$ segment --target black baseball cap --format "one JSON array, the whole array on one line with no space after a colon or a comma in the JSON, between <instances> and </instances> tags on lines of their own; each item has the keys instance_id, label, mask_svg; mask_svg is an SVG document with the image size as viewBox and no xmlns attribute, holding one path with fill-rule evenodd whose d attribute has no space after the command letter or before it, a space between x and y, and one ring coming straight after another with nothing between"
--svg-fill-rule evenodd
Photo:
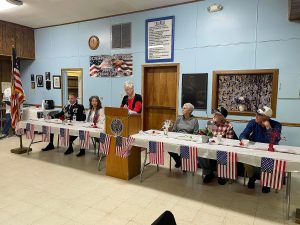
<instances>
[{"instance_id":1,"label":"black baseball cap","mask_svg":"<svg viewBox=\"0 0 300 225\"><path fill-rule=\"evenodd\" d=\"M223 107L221 106L214 110L214 113L218 113L224 116L224 118L226 118L228 114L228 111Z\"/></svg>"}]
</instances>

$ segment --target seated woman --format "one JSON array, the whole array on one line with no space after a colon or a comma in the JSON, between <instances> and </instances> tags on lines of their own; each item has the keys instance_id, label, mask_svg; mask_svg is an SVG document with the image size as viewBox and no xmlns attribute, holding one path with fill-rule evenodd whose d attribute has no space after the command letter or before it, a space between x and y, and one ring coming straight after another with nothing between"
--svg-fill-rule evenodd
<instances>
[{"instance_id":1,"label":"seated woman","mask_svg":"<svg viewBox=\"0 0 300 225\"><path fill-rule=\"evenodd\" d=\"M122 108L128 108L130 114L141 113L142 109L142 96L138 94L135 94L134 89L134 85L132 81L126 81L124 85L124 89L126 94L123 98L121 105Z\"/></svg>"},{"instance_id":2,"label":"seated woman","mask_svg":"<svg viewBox=\"0 0 300 225\"><path fill-rule=\"evenodd\" d=\"M97 124L97 127L101 127L104 121L104 110L102 109L102 105L100 100L98 96L91 96L89 99L89 109L87 113L87 115L86 122L95 123ZM80 151L77 155L77 157L81 157L81 156L85 155L85 149L80 149Z\"/></svg>"},{"instance_id":3,"label":"seated woman","mask_svg":"<svg viewBox=\"0 0 300 225\"><path fill-rule=\"evenodd\" d=\"M186 103L183 105L182 112L183 116L179 116L174 124L172 131L175 132L193 134L198 134L199 132L199 125L198 121L192 114L194 107L191 103ZM178 153L169 152L170 156L174 159L176 163L175 166L177 168L181 167L181 159Z\"/></svg>"}]
</instances>

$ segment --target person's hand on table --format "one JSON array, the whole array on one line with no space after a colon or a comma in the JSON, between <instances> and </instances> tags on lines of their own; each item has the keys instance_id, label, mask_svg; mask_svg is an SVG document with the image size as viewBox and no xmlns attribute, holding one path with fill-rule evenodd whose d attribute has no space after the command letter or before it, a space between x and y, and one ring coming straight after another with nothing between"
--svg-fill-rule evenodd
<instances>
[{"instance_id":1,"label":"person's hand on table","mask_svg":"<svg viewBox=\"0 0 300 225\"><path fill-rule=\"evenodd\" d=\"M270 124L269 120L266 120L262 122L262 125L267 129L268 129L272 128Z\"/></svg>"}]
</instances>

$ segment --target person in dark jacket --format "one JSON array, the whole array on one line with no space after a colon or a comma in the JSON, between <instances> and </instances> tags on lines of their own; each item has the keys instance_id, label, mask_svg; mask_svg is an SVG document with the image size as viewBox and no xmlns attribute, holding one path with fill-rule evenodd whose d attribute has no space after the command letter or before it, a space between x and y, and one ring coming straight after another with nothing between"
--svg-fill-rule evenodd
<instances>
[{"instance_id":1,"label":"person in dark jacket","mask_svg":"<svg viewBox=\"0 0 300 225\"><path fill-rule=\"evenodd\" d=\"M281 138L280 137L282 126L279 122L270 119L272 116L272 109L266 106L265 105L262 109L258 109L256 113L256 118L249 121L246 127L239 137L240 140L246 139L255 142L268 143L275 142L271 144L278 144ZM245 168L250 176L248 184L248 189L255 189L255 181L260 178L260 168L244 164ZM263 193L267 193L271 191L269 187L263 187L262 190ZM278 134L275 140L271 140L272 132L280 133Z\"/></svg>"},{"instance_id":2,"label":"person in dark jacket","mask_svg":"<svg viewBox=\"0 0 300 225\"><path fill-rule=\"evenodd\" d=\"M121 108L128 108L129 112L129 114L141 113L142 111L142 96L138 94L135 94L134 89L134 85L132 81L126 81L124 85L124 89L126 94L123 98L121 105Z\"/></svg>"},{"instance_id":3,"label":"person in dark jacket","mask_svg":"<svg viewBox=\"0 0 300 225\"><path fill-rule=\"evenodd\" d=\"M69 94L68 98L69 100L69 104L65 106L64 107L61 112L58 113L53 116L53 118L59 118L62 116L64 116L66 120L71 120L74 118L74 114L76 117L76 121L84 121L86 120L86 116L84 106L80 104L78 104L77 100L77 96L74 94ZM70 154L74 152L72 145L77 136L70 136L69 142L69 146L67 150L66 150L64 154L66 155ZM50 141L48 145L44 148L43 147L42 151L46 151L53 150L54 148L53 140L54 138L54 134L51 134L50 137Z\"/></svg>"}]
</instances>

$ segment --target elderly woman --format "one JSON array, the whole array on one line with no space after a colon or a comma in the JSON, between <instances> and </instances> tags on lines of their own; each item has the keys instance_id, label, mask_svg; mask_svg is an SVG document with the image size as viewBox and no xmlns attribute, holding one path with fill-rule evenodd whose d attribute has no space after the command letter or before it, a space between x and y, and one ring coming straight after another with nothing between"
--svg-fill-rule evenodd
<instances>
[{"instance_id":1,"label":"elderly woman","mask_svg":"<svg viewBox=\"0 0 300 225\"><path fill-rule=\"evenodd\" d=\"M96 123L99 128L101 125L100 123L104 121L104 111L103 111L101 102L98 96L91 96L89 99L89 109L87 113L87 115L86 122L95 123ZM85 149L80 149L80 152L75 156L80 157L84 155L85 155Z\"/></svg>"},{"instance_id":2,"label":"elderly woman","mask_svg":"<svg viewBox=\"0 0 300 225\"><path fill-rule=\"evenodd\" d=\"M194 107L191 103L186 103L183 105L182 112L183 116L179 116L174 125L172 131L175 132L193 134L198 134L199 132L199 126L198 121L192 114ZM181 167L181 159L179 155L177 153L169 152L170 156L174 159L176 163L175 166L177 168Z\"/></svg>"},{"instance_id":3,"label":"elderly woman","mask_svg":"<svg viewBox=\"0 0 300 225\"><path fill-rule=\"evenodd\" d=\"M126 94L123 98L121 105L122 108L128 108L130 114L135 113L141 113L142 109L142 96L138 94L135 94L134 89L134 85L132 81L126 81L124 85L124 89Z\"/></svg>"}]
</instances>

